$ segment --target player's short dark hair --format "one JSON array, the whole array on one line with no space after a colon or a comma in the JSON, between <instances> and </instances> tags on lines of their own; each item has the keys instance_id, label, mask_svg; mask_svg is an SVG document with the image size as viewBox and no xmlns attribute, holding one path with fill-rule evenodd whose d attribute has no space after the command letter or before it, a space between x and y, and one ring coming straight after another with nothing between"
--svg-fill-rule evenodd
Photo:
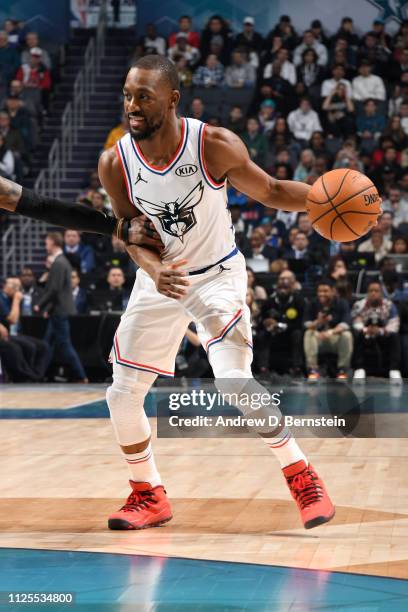
<instances>
[{"instance_id":1,"label":"player's short dark hair","mask_svg":"<svg viewBox=\"0 0 408 612\"><path fill-rule=\"evenodd\" d=\"M140 68L146 70L153 70L158 71L172 89L179 90L180 86L177 70L173 62L165 57L158 55L149 54L138 59L135 64L133 64L131 68Z\"/></svg>"},{"instance_id":2,"label":"player's short dark hair","mask_svg":"<svg viewBox=\"0 0 408 612\"><path fill-rule=\"evenodd\" d=\"M46 235L48 239L53 241L56 247L61 248L64 246L64 241L62 233L58 232L50 232Z\"/></svg>"}]
</instances>

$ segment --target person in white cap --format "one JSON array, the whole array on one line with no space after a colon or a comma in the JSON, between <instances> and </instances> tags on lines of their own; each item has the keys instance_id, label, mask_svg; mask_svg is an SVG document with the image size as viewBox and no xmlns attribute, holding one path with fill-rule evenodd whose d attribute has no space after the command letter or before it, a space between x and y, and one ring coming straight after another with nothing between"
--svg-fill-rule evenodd
<instances>
[{"instance_id":1,"label":"person in white cap","mask_svg":"<svg viewBox=\"0 0 408 612\"><path fill-rule=\"evenodd\" d=\"M49 95L51 88L51 79L50 72L42 62L42 50L38 47L33 47L30 51L30 58L28 63L22 65L17 72L16 77L17 80L23 82L24 88L31 89L36 89L40 91L43 105L45 110L47 111Z\"/></svg>"},{"instance_id":2,"label":"person in white cap","mask_svg":"<svg viewBox=\"0 0 408 612\"><path fill-rule=\"evenodd\" d=\"M35 32L28 32L25 38L25 42L26 48L22 51L21 56L21 64L28 64L30 59L30 53L31 49L36 48L41 48L42 53L41 60L45 67L50 70L52 66L51 59L49 53L45 49L41 47L38 34Z\"/></svg>"},{"instance_id":3,"label":"person in white cap","mask_svg":"<svg viewBox=\"0 0 408 612\"><path fill-rule=\"evenodd\" d=\"M237 47L245 47L249 52L253 51L259 54L263 47L264 41L263 37L259 33L255 31L255 22L254 17L248 16L243 19L243 31L241 32L235 37L234 44Z\"/></svg>"}]
</instances>

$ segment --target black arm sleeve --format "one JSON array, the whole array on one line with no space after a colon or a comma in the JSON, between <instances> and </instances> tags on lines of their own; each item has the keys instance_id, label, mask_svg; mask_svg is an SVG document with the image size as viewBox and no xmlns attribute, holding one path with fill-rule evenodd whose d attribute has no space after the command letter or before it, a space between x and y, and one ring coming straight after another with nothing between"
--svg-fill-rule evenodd
<instances>
[{"instance_id":1,"label":"black arm sleeve","mask_svg":"<svg viewBox=\"0 0 408 612\"><path fill-rule=\"evenodd\" d=\"M69 229L94 233L110 236L115 232L117 220L85 205L65 202L56 199L43 196L36 193L23 187L21 197L17 205L15 212L21 215Z\"/></svg>"}]
</instances>

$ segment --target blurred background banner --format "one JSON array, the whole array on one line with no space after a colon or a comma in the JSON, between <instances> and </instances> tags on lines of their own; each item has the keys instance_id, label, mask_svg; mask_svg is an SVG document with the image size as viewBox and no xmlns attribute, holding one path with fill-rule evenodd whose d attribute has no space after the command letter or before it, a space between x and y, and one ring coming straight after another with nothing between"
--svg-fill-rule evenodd
<instances>
[{"instance_id":1,"label":"blurred background banner","mask_svg":"<svg viewBox=\"0 0 408 612\"><path fill-rule=\"evenodd\" d=\"M138 10L138 32L142 33L147 23L153 22L163 35L169 35L176 27L179 16L185 14L191 15L196 28L203 28L210 17L215 14L220 14L227 18L233 30L239 30L245 16L250 15L254 17L257 31L266 35L270 29L270 23L276 23L282 14L286 14L290 16L296 29L303 30L310 26L311 15L319 18L324 24L328 32L335 32L341 19L346 15L353 19L357 30L365 31L367 23L377 18L381 18L385 20L390 31L395 31L399 23L408 16L408 2L403 0L399 2L392 0L342 0L335 2L324 0L255 0L248 5L240 0L221 0L188 4L181 0L169 0L155 3L150 0L139 0L137 4Z\"/></svg>"},{"instance_id":2,"label":"blurred background banner","mask_svg":"<svg viewBox=\"0 0 408 612\"><path fill-rule=\"evenodd\" d=\"M36 0L1 0L0 5L0 23L9 18L24 22L26 31L36 31L41 36L52 42L64 42L68 39L69 33L69 20L70 0L42 0L39 2Z\"/></svg>"},{"instance_id":3,"label":"blurred background banner","mask_svg":"<svg viewBox=\"0 0 408 612\"><path fill-rule=\"evenodd\" d=\"M92 28L96 26L102 0L70 0L71 20L71 26L76 27ZM119 22L121 27L131 26L135 24L136 18L136 0L107 0L108 16L111 20L115 4L119 12Z\"/></svg>"}]
</instances>

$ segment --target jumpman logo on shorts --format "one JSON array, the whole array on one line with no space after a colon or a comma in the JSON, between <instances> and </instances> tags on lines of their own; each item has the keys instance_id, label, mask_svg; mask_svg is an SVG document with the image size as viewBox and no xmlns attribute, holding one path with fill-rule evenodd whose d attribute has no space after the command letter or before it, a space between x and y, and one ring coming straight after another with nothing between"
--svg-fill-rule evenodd
<instances>
[{"instance_id":1,"label":"jumpman logo on shorts","mask_svg":"<svg viewBox=\"0 0 408 612\"><path fill-rule=\"evenodd\" d=\"M138 182L141 181L147 183L148 183L148 181L144 179L141 175L141 168L139 168L138 174L136 180L134 184L137 185Z\"/></svg>"}]
</instances>

